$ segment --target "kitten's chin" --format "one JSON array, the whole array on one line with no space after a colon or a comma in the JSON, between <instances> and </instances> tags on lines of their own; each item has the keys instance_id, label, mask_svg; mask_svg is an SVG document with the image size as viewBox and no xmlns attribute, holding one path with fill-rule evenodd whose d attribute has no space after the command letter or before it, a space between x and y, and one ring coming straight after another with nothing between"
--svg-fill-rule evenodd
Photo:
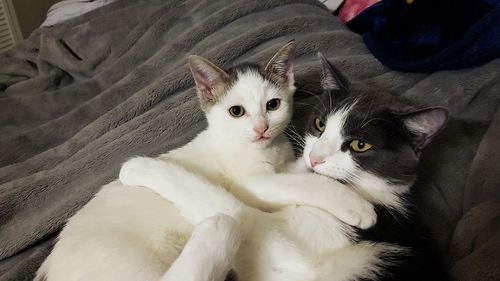
<instances>
[{"instance_id":1,"label":"kitten's chin","mask_svg":"<svg viewBox=\"0 0 500 281\"><path fill-rule=\"evenodd\" d=\"M251 142L260 146L267 146L271 144L275 139L275 136L271 136L273 135L269 136L261 136L253 139Z\"/></svg>"},{"instance_id":2,"label":"kitten's chin","mask_svg":"<svg viewBox=\"0 0 500 281\"><path fill-rule=\"evenodd\" d=\"M265 142L270 141L273 139L270 137L262 136L259 138L254 140L253 142Z\"/></svg>"},{"instance_id":3,"label":"kitten's chin","mask_svg":"<svg viewBox=\"0 0 500 281\"><path fill-rule=\"evenodd\" d=\"M273 139L274 138L268 137L263 137L265 138L261 138L253 140L252 143L258 146L262 147L266 147L270 145L272 143Z\"/></svg>"}]
</instances>

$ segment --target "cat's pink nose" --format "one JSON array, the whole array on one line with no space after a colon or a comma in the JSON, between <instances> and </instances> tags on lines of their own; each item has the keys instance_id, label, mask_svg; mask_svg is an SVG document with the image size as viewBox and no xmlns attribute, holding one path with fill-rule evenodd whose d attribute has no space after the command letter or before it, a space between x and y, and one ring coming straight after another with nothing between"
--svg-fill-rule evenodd
<instances>
[{"instance_id":1,"label":"cat's pink nose","mask_svg":"<svg viewBox=\"0 0 500 281\"><path fill-rule=\"evenodd\" d=\"M260 135L262 135L267 131L268 127L268 125L264 123L260 124L254 127L253 130Z\"/></svg>"},{"instance_id":2,"label":"cat's pink nose","mask_svg":"<svg viewBox=\"0 0 500 281\"><path fill-rule=\"evenodd\" d=\"M310 163L312 167L314 167L325 162L325 160L323 158L314 156L310 154Z\"/></svg>"}]
</instances>

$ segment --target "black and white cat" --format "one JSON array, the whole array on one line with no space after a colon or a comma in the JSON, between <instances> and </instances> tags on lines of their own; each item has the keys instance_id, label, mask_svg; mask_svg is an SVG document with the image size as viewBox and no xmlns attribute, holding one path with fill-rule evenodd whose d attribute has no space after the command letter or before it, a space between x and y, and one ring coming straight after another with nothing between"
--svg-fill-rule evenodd
<instances>
[{"instance_id":1,"label":"black and white cat","mask_svg":"<svg viewBox=\"0 0 500 281\"><path fill-rule=\"evenodd\" d=\"M376 206L378 218L374 227L355 231L359 241L371 241L377 243L389 243L406 249L404 254L388 256L384 264L384 270L379 272L376 279L365 279L382 281L397 280L413 281L422 280L448 280L432 242L421 225L417 217L412 195L414 191L420 154L447 122L448 114L444 108L438 107L418 108L406 101L365 85L350 84L341 73L320 54L323 72L322 73L323 103L314 108L305 139L303 158L308 167L317 173L328 176L342 182L351 187Z\"/></svg>"},{"instance_id":2,"label":"black and white cat","mask_svg":"<svg viewBox=\"0 0 500 281\"><path fill-rule=\"evenodd\" d=\"M241 280L278 281L313 280L322 273L318 260L323 252L331 252L352 243L349 233L354 231L348 224L365 229L377 222L374 206L358 194L332 179L309 172L302 160L294 163L293 150L283 133L291 118L294 91L293 60L295 45L293 40L280 49L265 66L242 64L226 72L205 59L195 56L190 57L189 65L195 81L199 100L208 120L208 127L187 145L162 155L158 159L146 158L133 159L124 165L120 174L121 181L115 181L103 187L100 192L70 219L62 231L54 248L39 270L35 280L62 281L90 280L94 281L127 280L199 281L222 280L233 263L233 256L239 251L235 267ZM163 185L175 206L150 190L133 185ZM359 274L374 271L371 267Z\"/></svg>"},{"instance_id":3,"label":"black and white cat","mask_svg":"<svg viewBox=\"0 0 500 281\"><path fill-rule=\"evenodd\" d=\"M345 189L352 189L377 206L379 220L375 227L363 230L350 227L317 208L288 206L277 212L267 213L246 206L233 197L221 197L225 190L210 183L175 164L150 158L136 158L123 165L120 178L125 184L145 186L152 189L179 207L189 220L195 223L202 217L208 217L219 213L231 216L238 222L230 226L240 228L240 239L242 243L233 261L234 268L240 280L274 281L279 280L388 280L447 280L446 276L432 250L432 245L418 228L411 203L411 190L417 175L417 167L421 151L443 127L447 120L447 111L439 107L418 109L385 93L348 84L326 59L321 56L323 70L322 84L327 100L317 106L313 113L303 152L304 164L315 172L335 179L345 184ZM177 278L182 279L186 273L200 267L194 263L186 263L184 269L179 269ZM207 202L213 202L218 198L217 206L206 206ZM210 244L215 235L206 238L205 244ZM304 183L303 190L309 190L313 185ZM315 197L319 195L311 190L308 196ZM272 191L287 193L287 188ZM192 258L197 257L194 250Z\"/></svg>"}]
</instances>

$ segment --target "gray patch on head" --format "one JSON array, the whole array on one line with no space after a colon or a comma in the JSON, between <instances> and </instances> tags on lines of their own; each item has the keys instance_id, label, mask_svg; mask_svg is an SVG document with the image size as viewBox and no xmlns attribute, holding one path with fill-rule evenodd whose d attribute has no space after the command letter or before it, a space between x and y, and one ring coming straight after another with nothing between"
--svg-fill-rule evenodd
<instances>
[{"instance_id":1,"label":"gray patch on head","mask_svg":"<svg viewBox=\"0 0 500 281\"><path fill-rule=\"evenodd\" d=\"M271 79L269 75L267 75L262 66L257 64L251 63L241 63L225 71L228 75L226 79L224 80L225 84L224 88L217 92L215 96L216 98L215 102L207 102L200 98L200 105L203 110L207 112L218 102L224 98L229 92L234 85L239 82L240 76L249 72L255 73L261 76L263 80L266 80L279 89L281 89L281 84L276 81Z\"/></svg>"},{"instance_id":2,"label":"gray patch on head","mask_svg":"<svg viewBox=\"0 0 500 281\"><path fill-rule=\"evenodd\" d=\"M208 112L214 105L225 97L229 92L233 85L237 83L240 75L251 71L260 74L263 78L272 82L271 80L267 79L265 74L262 69L260 65L252 63L242 63L223 71L227 72L227 76L224 80L224 87L218 90L215 95L215 102L209 102L205 100L200 98L200 106L204 112Z\"/></svg>"},{"instance_id":3,"label":"gray patch on head","mask_svg":"<svg viewBox=\"0 0 500 281\"><path fill-rule=\"evenodd\" d=\"M295 50L295 42L293 39L279 49L269 61L265 67L258 64L250 63L241 63L227 70L223 70L218 67L206 59L198 56L190 56L190 65L197 61L202 63L208 66L208 68L219 73L221 81L218 81L217 88L210 88L214 91L213 96L210 100L203 98L203 95L200 91L199 87L196 87L200 102L200 106L204 112L208 112L214 105L227 95L232 86L238 81L239 75L251 71L260 75L265 80L270 82L278 88L282 89L284 85L290 82L289 79L293 79L293 62ZM195 76L193 72L193 77Z\"/></svg>"}]
</instances>

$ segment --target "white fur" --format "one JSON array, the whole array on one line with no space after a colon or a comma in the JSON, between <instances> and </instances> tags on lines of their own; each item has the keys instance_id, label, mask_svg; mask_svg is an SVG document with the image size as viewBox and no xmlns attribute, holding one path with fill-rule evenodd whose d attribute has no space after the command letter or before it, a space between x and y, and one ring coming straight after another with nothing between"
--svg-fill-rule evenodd
<instances>
[{"instance_id":1,"label":"white fur","mask_svg":"<svg viewBox=\"0 0 500 281\"><path fill-rule=\"evenodd\" d=\"M376 280L377 275L387 266L397 262L398 256L407 254L409 249L386 243L377 243L362 241L348 246L337 251L327 260L327 263L323 263L321 268L322 276L317 279L317 281L346 280L354 281L363 278L369 280Z\"/></svg>"},{"instance_id":2,"label":"white fur","mask_svg":"<svg viewBox=\"0 0 500 281\"><path fill-rule=\"evenodd\" d=\"M230 217L225 215L220 214L204 220L195 228L191 237L180 255L170 267L166 274L162 277L161 281L201 281L224 280L232 266L232 262L241 242L241 235L237 222ZM195 265L195 270L186 270L192 267Z\"/></svg>"},{"instance_id":3,"label":"white fur","mask_svg":"<svg viewBox=\"0 0 500 281\"><path fill-rule=\"evenodd\" d=\"M229 92L222 100L215 104L211 110L207 113L207 117L212 134L220 134L218 137L224 138L227 144L232 144L245 145L256 140L259 136L253 129L262 123L268 124L269 128L265 134L266 137L274 138L281 134L290 121L294 88L291 88L288 93L279 89L263 78L259 73L252 71L248 71L243 74L241 72L237 83L233 85ZM245 111L245 115L239 118L235 118L228 114L228 108L235 105L239 105L244 107ZM281 106L275 111L266 112L266 102L274 98L278 98L282 99ZM267 145L269 142L262 142Z\"/></svg>"},{"instance_id":4,"label":"white fur","mask_svg":"<svg viewBox=\"0 0 500 281\"><path fill-rule=\"evenodd\" d=\"M341 146L345 141L345 137L342 132L344 124L350 110L350 108L346 108L333 113L328 117L325 130L319 139L310 136L306 137L306 142L303 157L309 168L313 169L315 172L341 180L349 177L358 169L357 165L353 160L349 152L345 152L341 151ZM324 163L318 165L313 168L310 162L310 158L311 156L322 159Z\"/></svg>"},{"instance_id":5,"label":"white fur","mask_svg":"<svg viewBox=\"0 0 500 281\"><path fill-rule=\"evenodd\" d=\"M367 246L363 253L357 247L349 248L355 238L351 228L343 224L332 214L353 225L367 227L374 224L376 216L372 206L356 193L335 181L322 176L306 173L283 174L293 159L293 150L282 134L291 116L293 86L286 91L278 89L253 72L242 76L224 98L213 106L206 115L210 126L185 146L160 156L157 160L149 158L133 158L122 167L120 179L128 184L147 186L172 202L168 202L149 189L124 185L117 181L108 184L85 206L69 220L52 252L40 269L38 279L45 275L48 281L109 280L216 280L226 272L240 240L243 241L233 263L241 281L264 281L351 280L348 273L337 275L328 265L344 259L337 255L335 251L351 252L353 264L364 264L358 258L377 260L381 251L379 246ZM268 123L271 140L256 143L252 128L259 117ZM265 112L262 105L267 100L276 97L283 99L278 111ZM246 107L247 115L237 119L228 115L228 106L239 105ZM222 223L218 231L210 217L227 214L239 223ZM177 261L173 263L181 252L192 231L192 225L198 225L192 238ZM360 276L368 276L379 269L366 265ZM229 237L241 235L230 239L217 239L220 232ZM172 264L172 272L166 272Z\"/></svg>"}]
</instances>

